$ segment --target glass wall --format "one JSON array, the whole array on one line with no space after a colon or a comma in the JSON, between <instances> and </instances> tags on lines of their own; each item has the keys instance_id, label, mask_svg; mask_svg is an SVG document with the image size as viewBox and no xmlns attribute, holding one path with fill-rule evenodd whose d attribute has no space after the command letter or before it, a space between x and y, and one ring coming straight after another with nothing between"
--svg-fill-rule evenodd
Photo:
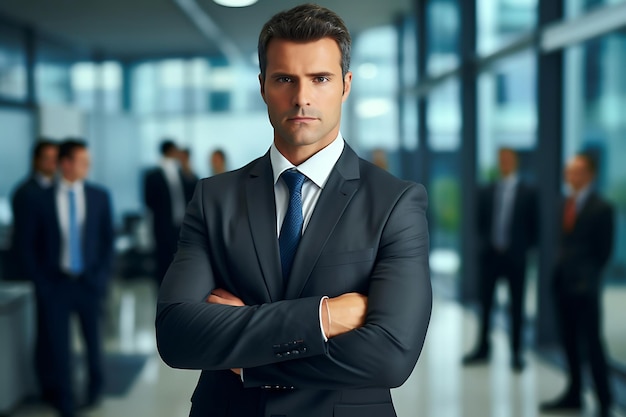
<instances>
[{"instance_id":1,"label":"glass wall","mask_svg":"<svg viewBox=\"0 0 626 417\"><path fill-rule=\"evenodd\" d=\"M429 183L427 187L429 191L429 217L431 232L431 270L434 280L445 293L456 293L458 285L459 269L461 262L460 249L461 239L460 235L461 225L461 133L460 85L456 78L452 78L433 90L428 97L427 129L428 135L426 143L429 149Z\"/></svg>"},{"instance_id":2,"label":"glass wall","mask_svg":"<svg viewBox=\"0 0 626 417\"><path fill-rule=\"evenodd\" d=\"M579 15L583 14L603 6L625 2L626 0L568 0L563 3L565 3L566 13L567 17L575 17Z\"/></svg>"},{"instance_id":3,"label":"glass wall","mask_svg":"<svg viewBox=\"0 0 626 417\"><path fill-rule=\"evenodd\" d=\"M26 56L26 42L22 31L11 26L0 24L0 98L15 100L25 101L27 97L27 79Z\"/></svg>"},{"instance_id":4,"label":"glass wall","mask_svg":"<svg viewBox=\"0 0 626 417\"><path fill-rule=\"evenodd\" d=\"M71 80L70 70L72 62L75 58L74 53L63 46L45 39L38 38L36 42L35 52L35 83L36 99L39 103L54 104L68 104L72 101L71 92Z\"/></svg>"},{"instance_id":5,"label":"glass wall","mask_svg":"<svg viewBox=\"0 0 626 417\"><path fill-rule=\"evenodd\" d=\"M533 180L535 176L532 161L532 152L536 145L536 89L528 87L536 85L536 55L530 50L496 62L486 71L479 75L478 84L478 117L477 178L480 183L487 183L495 178L497 167L497 150L501 147L508 147L518 150L521 158L521 173L526 179Z\"/></svg>"},{"instance_id":6,"label":"glass wall","mask_svg":"<svg viewBox=\"0 0 626 417\"><path fill-rule=\"evenodd\" d=\"M565 161L578 151L585 150L595 154L600 162L596 188L614 206L616 227L613 254L605 273L604 310L604 320L606 340L610 354L613 359L626 366L626 333L624 327L626 288L626 165L623 160L626 153L626 119L623 114L626 106L626 34L622 32L613 34L566 49L565 77L566 83L564 102L566 106L565 115L565 135L563 161Z\"/></svg>"},{"instance_id":7,"label":"glass wall","mask_svg":"<svg viewBox=\"0 0 626 417\"><path fill-rule=\"evenodd\" d=\"M456 68L459 63L459 49L458 51L460 25L459 6L457 0L431 0L427 2L426 18L428 47L426 52L428 57L427 64L427 72L432 75L447 71Z\"/></svg>"},{"instance_id":8,"label":"glass wall","mask_svg":"<svg viewBox=\"0 0 626 417\"><path fill-rule=\"evenodd\" d=\"M348 100L354 115L352 135L346 137L349 143L358 149L363 157L370 159L374 150L379 150L381 156L385 155L389 170L396 175L400 173L397 158L400 142L397 93L399 88L398 71L398 53L397 49L398 37L396 29L390 25L366 31L356 38L354 44L352 64L353 79L351 96ZM343 130L343 135L347 135L347 131Z\"/></svg>"},{"instance_id":9,"label":"glass wall","mask_svg":"<svg viewBox=\"0 0 626 417\"><path fill-rule=\"evenodd\" d=\"M29 111L18 109L0 109L0 174L0 281L6 271L5 266L10 264L6 260L9 255L9 250L11 239L11 230L13 222L13 215L11 207L11 199L16 186L28 176L30 168L31 149L34 126L34 121Z\"/></svg>"},{"instance_id":10,"label":"glass wall","mask_svg":"<svg viewBox=\"0 0 626 417\"><path fill-rule=\"evenodd\" d=\"M536 23L536 12L537 0L477 0L477 49L480 54L487 54L491 52L524 34L530 32L534 27Z\"/></svg>"}]
</instances>

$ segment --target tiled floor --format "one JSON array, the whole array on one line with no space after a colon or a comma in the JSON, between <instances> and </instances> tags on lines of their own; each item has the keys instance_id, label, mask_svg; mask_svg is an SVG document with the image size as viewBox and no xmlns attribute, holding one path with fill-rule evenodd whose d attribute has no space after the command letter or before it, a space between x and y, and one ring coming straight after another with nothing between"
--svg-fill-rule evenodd
<instances>
[{"instance_id":1,"label":"tiled floor","mask_svg":"<svg viewBox=\"0 0 626 417\"><path fill-rule=\"evenodd\" d=\"M527 366L523 373L517 374L510 371L507 338L497 330L493 335L493 356L490 365L470 367L460 367L461 356L471 348L476 330L475 315L467 312L456 303L448 300L436 299L426 344L422 355L412 375L403 386L392 391L399 417L544 417L537 409L541 401L555 397L565 385L565 379L561 372L538 359L530 352L527 356ZM88 417L119 417L126 416L179 417L188 415L190 398L199 372L174 370L164 365L155 352L153 323L154 317L154 290L148 281L137 281L116 285L112 293L107 323L107 351L150 354L150 359L128 395L123 398L106 398L99 408L88 413ZM44 407L32 405L21 405L11 417L53 417L54 413ZM586 400L587 411L583 416L593 416L593 399L590 394ZM562 414L561 417L574 416L578 414Z\"/></svg>"}]
</instances>

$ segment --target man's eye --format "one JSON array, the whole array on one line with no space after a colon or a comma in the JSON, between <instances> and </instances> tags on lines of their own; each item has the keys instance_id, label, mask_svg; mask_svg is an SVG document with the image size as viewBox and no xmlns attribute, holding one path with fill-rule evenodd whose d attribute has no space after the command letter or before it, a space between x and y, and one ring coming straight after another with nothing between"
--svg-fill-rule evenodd
<instances>
[{"instance_id":1,"label":"man's eye","mask_svg":"<svg viewBox=\"0 0 626 417\"><path fill-rule=\"evenodd\" d=\"M324 76L320 76L315 78L315 82L320 83L324 83L329 81L329 78Z\"/></svg>"},{"instance_id":2,"label":"man's eye","mask_svg":"<svg viewBox=\"0 0 626 417\"><path fill-rule=\"evenodd\" d=\"M289 77L283 76L285 77L279 77L275 80L279 83L287 83L292 82L292 79Z\"/></svg>"}]
</instances>

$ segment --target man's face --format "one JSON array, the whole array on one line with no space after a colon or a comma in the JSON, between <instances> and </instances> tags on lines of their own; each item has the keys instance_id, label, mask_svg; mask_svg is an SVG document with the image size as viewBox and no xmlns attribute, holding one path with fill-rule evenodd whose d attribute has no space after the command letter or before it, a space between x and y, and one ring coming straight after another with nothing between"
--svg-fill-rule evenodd
<instances>
[{"instance_id":1,"label":"man's face","mask_svg":"<svg viewBox=\"0 0 626 417\"><path fill-rule=\"evenodd\" d=\"M273 39L269 42L267 50L267 66L265 79L260 78L262 96L267 106L269 118L274 130L274 141L280 152L295 164L299 164L329 144L337 137L339 130L342 104L349 96L352 74L348 73L342 79L341 52L335 40L330 38L324 38L318 41L306 42L297 42L281 39Z\"/></svg>"},{"instance_id":2,"label":"man's face","mask_svg":"<svg viewBox=\"0 0 626 417\"><path fill-rule=\"evenodd\" d=\"M214 174L217 174L225 172L225 162L223 157L218 153L213 153L211 156L211 164L212 170Z\"/></svg>"},{"instance_id":3,"label":"man's face","mask_svg":"<svg viewBox=\"0 0 626 417\"><path fill-rule=\"evenodd\" d=\"M500 172L502 177L506 177L514 173L517 169L517 157L515 153L510 150L504 150L499 151L499 164Z\"/></svg>"},{"instance_id":4,"label":"man's face","mask_svg":"<svg viewBox=\"0 0 626 417\"><path fill-rule=\"evenodd\" d=\"M61 168L64 178L71 182L85 179L88 174L90 166L90 158L88 150L84 148L77 148L69 158L66 158L61 161Z\"/></svg>"},{"instance_id":5,"label":"man's face","mask_svg":"<svg viewBox=\"0 0 626 417\"><path fill-rule=\"evenodd\" d=\"M57 164L58 150L56 146L45 146L41 151L35 162L35 170L44 176L48 177L52 177L55 173L57 168Z\"/></svg>"},{"instance_id":6,"label":"man's face","mask_svg":"<svg viewBox=\"0 0 626 417\"><path fill-rule=\"evenodd\" d=\"M593 179L593 175L585 158L576 156L570 160L566 167L565 174L566 183L570 186L573 191L577 192L581 190L591 183Z\"/></svg>"}]
</instances>

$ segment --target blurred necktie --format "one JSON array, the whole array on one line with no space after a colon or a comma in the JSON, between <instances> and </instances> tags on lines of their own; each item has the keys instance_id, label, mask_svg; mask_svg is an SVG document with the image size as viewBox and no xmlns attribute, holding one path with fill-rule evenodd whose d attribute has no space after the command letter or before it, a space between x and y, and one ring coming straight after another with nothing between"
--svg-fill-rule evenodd
<instances>
[{"instance_id":1,"label":"blurred necktie","mask_svg":"<svg viewBox=\"0 0 626 417\"><path fill-rule=\"evenodd\" d=\"M80 229L78 221L76 194L74 190L69 190L68 194L69 206L69 241L70 263L70 271L72 274L79 275L83 272L83 264L81 242Z\"/></svg>"},{"instance_id":2,"label":"blurred necktie","mask_svg":"<svg viewBox=\"0 0 626 417\"><path fill-rule=\"evenodd\" d=\"M568 233L572 231L574 227L576 219L576 202L575 197L569 197L566 201L564 209L563 218L563 230Z\"/></svg>"},{"instance_id":3,"label":"blurred necktie","mask_svg":"<svg viewBox=\"0 0 626 417\"><path fill-rule=\"evenodd\" d=\"M289 202L287 211L281 227L279 238L279 242L282 272L285 283L290 274L293 261L302 232L303 223L302 202L302 188L305 178L303 174L295 170L282 172L281 176L285 182L289 190Z\"/></svg>"}]
</instances>

